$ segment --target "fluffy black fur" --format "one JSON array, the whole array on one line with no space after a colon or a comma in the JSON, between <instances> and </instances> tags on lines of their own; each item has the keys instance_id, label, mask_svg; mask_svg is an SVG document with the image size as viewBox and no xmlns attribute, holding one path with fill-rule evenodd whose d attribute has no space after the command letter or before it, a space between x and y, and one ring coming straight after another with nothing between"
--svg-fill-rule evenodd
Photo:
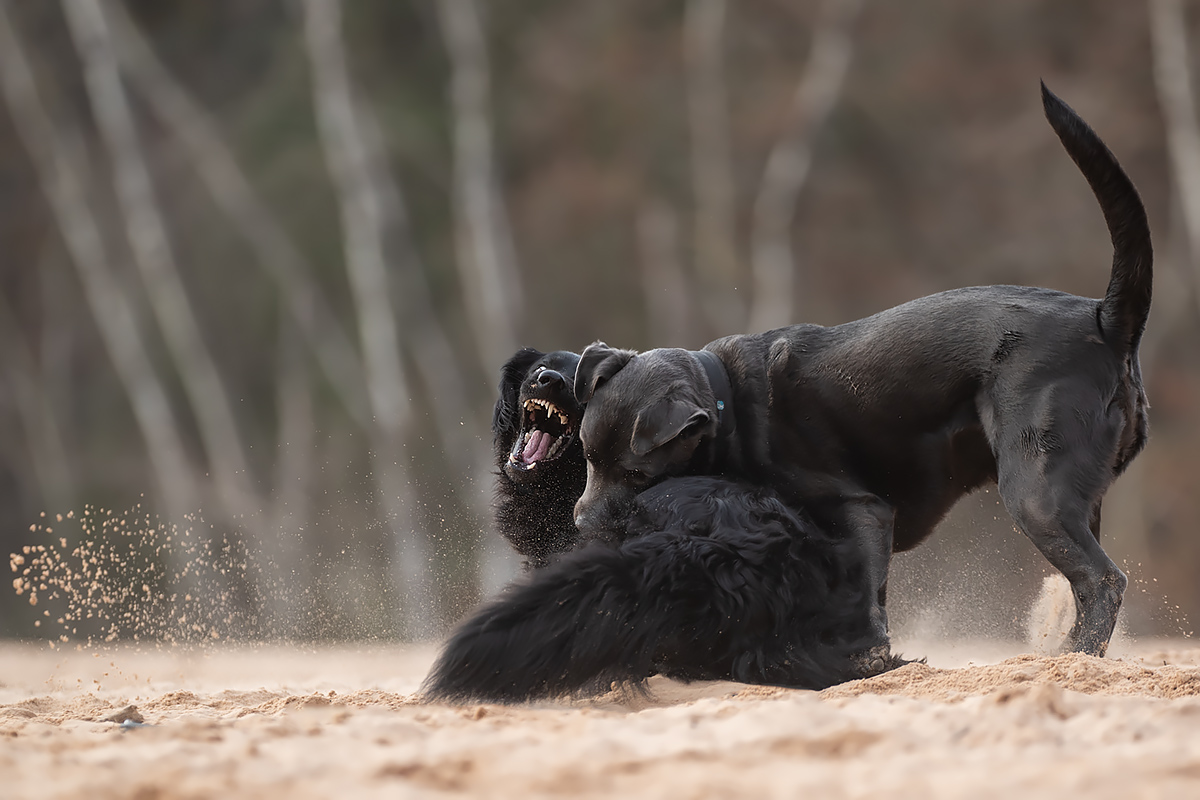
<instances>
[{"instance_id":1,"label":"fluffy black fur","mask_svg":"<svg viewBox=\"0 0 1200 800\"><path fill-rule=\"evenodd\" d=\"M493 414L494 457L497 469L493 508L497 528L531 568L546 566L552 558L575 547L579 535L573 520L574 505L586 484L586 464L577 435L583 409L574 396L573 381L579 354L567 351L545 353L525 347L502 366L498 397ZM558 443L553 452L528 445L534 435Z\"/></svg>"},{"instance_id":2,"label":"fluffy black fur","mask_svg":"<svg viewBox=\"0 0 1200 800\"><path fill-rule=\"evenodd\" d=\"M579 530L604 530L645 487L677 475L718 474L776 488L790 505L806 509L821 529L860 541L877 594L875 621L885 631L884 599L890 554L917 546L958 499L983 484L996 481L1007 509L1021 530L1071 583L1078 613L1068 641L1071 649L1101 656L1108 646L1127 580L1099 545L1101 499L1109 486L1143 447L1147 437L1147 408L1137 351L1151 301L1152 251L1147 217L1135 188L1107 147L1080 117L1042 85L1043 108L1052 128L1089 183L1104 214L1115 252L1105 297L1092 299L1040 288L1016 286L971 287L923 297L863 319L831 327L800 325L713 341L700 353L667 349L638 354L596 343L583 352L574 383L578 399L588 405L579 434L590 466L585 490L576 507Z\"/></svg>"},{"instance_id":3,"label":"fluffy black fur","mask_svg":"<svg viewBox=\"0 0 1200 800\"><path fill-rule=\"evenodd\" d=\"M514 702L610 687L612 682L639 681L657 673L684 680L729 679L750 683L819 689L893 668L904 662L883 652L865 653L880 643L868 614L871 602L863 577L863 562L854 543L832 539L770 492L707 476L664 481L636 498L637 512L611 538L624 540L616 545L593 543L533 572L465 620L447 642L422 688L430 700Z\"/></svg>"}]
</instances>

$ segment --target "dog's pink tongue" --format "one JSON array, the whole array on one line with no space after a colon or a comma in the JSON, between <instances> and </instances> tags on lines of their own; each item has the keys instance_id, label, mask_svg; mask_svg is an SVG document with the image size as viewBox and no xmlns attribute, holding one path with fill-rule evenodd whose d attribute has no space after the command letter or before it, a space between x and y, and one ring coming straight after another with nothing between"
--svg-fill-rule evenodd
<instances>
[{"instance_id":1,"label":"dog's pink tongue","mask_svg":"<svg viewBox=\"0 0 1200 800\"><path fill-rule=\"evenodd\" d=\"M544 458L549 450L551 437L548 433L538 430L534 430L522 453L522 460L528 464L538 462Z\"/></svg>"}]
</instances>

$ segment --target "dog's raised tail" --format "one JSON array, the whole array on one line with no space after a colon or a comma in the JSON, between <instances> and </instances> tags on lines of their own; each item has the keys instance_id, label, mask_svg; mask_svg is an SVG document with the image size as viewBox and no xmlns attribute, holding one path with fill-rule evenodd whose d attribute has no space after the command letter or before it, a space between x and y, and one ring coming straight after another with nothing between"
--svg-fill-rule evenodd
<instances>
[{"instance_id":1,"label":"dog's raised tail","mask_svg":"<svg viewBox=\"0 0 1200 800\"><path fill-rule=\"evenodd\" d=\"M1066 150L1088 181L1102 209L1114 248L1113 265L1109 284L1101 304L1101 326L1106 333L1120 338L1121 344L1131 350L1136 348L1145 326L1151 304L1153 257L1149 225L1143 204L1136 189L1112 153L1099 137L1075 111L1049 90L1043 81L1041 85L1044 110L1047 118Z\"/></svg>"}]
</instances>

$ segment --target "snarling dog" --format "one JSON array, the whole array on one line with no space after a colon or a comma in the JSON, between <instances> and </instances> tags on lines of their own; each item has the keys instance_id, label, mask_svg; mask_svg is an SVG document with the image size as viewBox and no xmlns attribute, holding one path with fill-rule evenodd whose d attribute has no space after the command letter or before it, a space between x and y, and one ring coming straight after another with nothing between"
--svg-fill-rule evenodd
<instances>
[{"instance_id":1,"label":"snarling dog","mask_svg":"<svg viewBox=\"0 0 1200 800\"><path fill-rule=\"evenodd\" d=\"M856 543L830 537L767 489L754 489L717 478L699 477L664 481L635 498L633 513L621 520L620 529L531 573L465 620L448 640L422 688L429 700L511 702L609 688L613 682L639 682L657 673L681 680L726 680L815 689L878 673L906 663L882 648L869 614L873 599L864 580L864 563Z\"/></svg>"},{"instance_id":2,"label":"snarling dog","mask_svg":"<svg viewBox=\"0 0 1200 800\"><path fill-rule=\"evenodd\" d=\"M1113 242L1114 256L1107 292L1099 301L1041 288L1002 286L964 288L920 298L872 316L832 327L801 325L716 340L699 352L670 349L637 354L596 343L584 350L575 378L576 395L587 407L579 433L588 462L586 488L575 509L579 530L604 529L626 514L637 493L672 475L717 474L776 488L790 505L806 508L820 528L857 540L869 561L870 580L877 589L876 624L886 630L886 580L890 555L918 545L959 498L988 482L995 482L1015 523L1071 584L1078 611L1067 644L1073 650L1102 656L1113 631L1127 579L1099 545L1101 500L1108 487L1147 442L1147 408L1137 353L1151 303L1152 253L1148 223L1141 199L1114 156L1083 120L1042 84L1046 118L1098 198Z\"/></svg>"},{"instance_id":3,"label":"snarling dog","mask_svg":"<svg viewBox=\"0 0 1200 800\"><path fill-rule=\"evenodd\" d=\"M495 517L500 533L526 558L530 573L462 622L444 647L423 688L428 699L509 702L607 688L614 682L637 682L657 673L684 680L724 679L817 689L891 669L906 662L892 655L870 620L871 599L864 561L856 545L829 536L771 491L704 476L663 482L633 499L623 518L581 540L571 515L585 486L586 465L577 434L584 410L572 393L578 354L524 349L513 356L501 370L500 394L492 417L497 466Z\"/></svg>"},{"instance_id":4,"label":"snarling dog","mask_svg":"<svg viewBox=\"0 0 1200 800\"><path fill-rule=\"evenodd\" d=\"M502 366L498 400L494 406L492 428L497 471L493 508L497 528L531 568L543 567L554 557L575 547L579 534L573 519L573 507L585 487L586 467L577 433L584 409L574 396L573 381L579 354L567 351L544 353L530 347L519 351Z\"/></svg>"}]
</instances>

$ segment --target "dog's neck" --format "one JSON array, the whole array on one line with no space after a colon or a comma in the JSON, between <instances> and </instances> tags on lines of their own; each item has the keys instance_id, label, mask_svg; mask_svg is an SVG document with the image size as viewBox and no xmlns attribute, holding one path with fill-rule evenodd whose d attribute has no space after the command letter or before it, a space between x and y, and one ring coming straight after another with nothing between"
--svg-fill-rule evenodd
<instances>
[{"instance_id":1,"label":"dog's neck","mask_svg":"<svg viewBox=\"0 0 1200 800\"><path fill-rule=\"evenodd\" d=\"M718 419L717 439L724 439L731 435L736 427L736 420L733 408L732 387L724 364L716 354L706 350L690 351L704 369L716 400Z\"/></svg>"}]
</instances>

